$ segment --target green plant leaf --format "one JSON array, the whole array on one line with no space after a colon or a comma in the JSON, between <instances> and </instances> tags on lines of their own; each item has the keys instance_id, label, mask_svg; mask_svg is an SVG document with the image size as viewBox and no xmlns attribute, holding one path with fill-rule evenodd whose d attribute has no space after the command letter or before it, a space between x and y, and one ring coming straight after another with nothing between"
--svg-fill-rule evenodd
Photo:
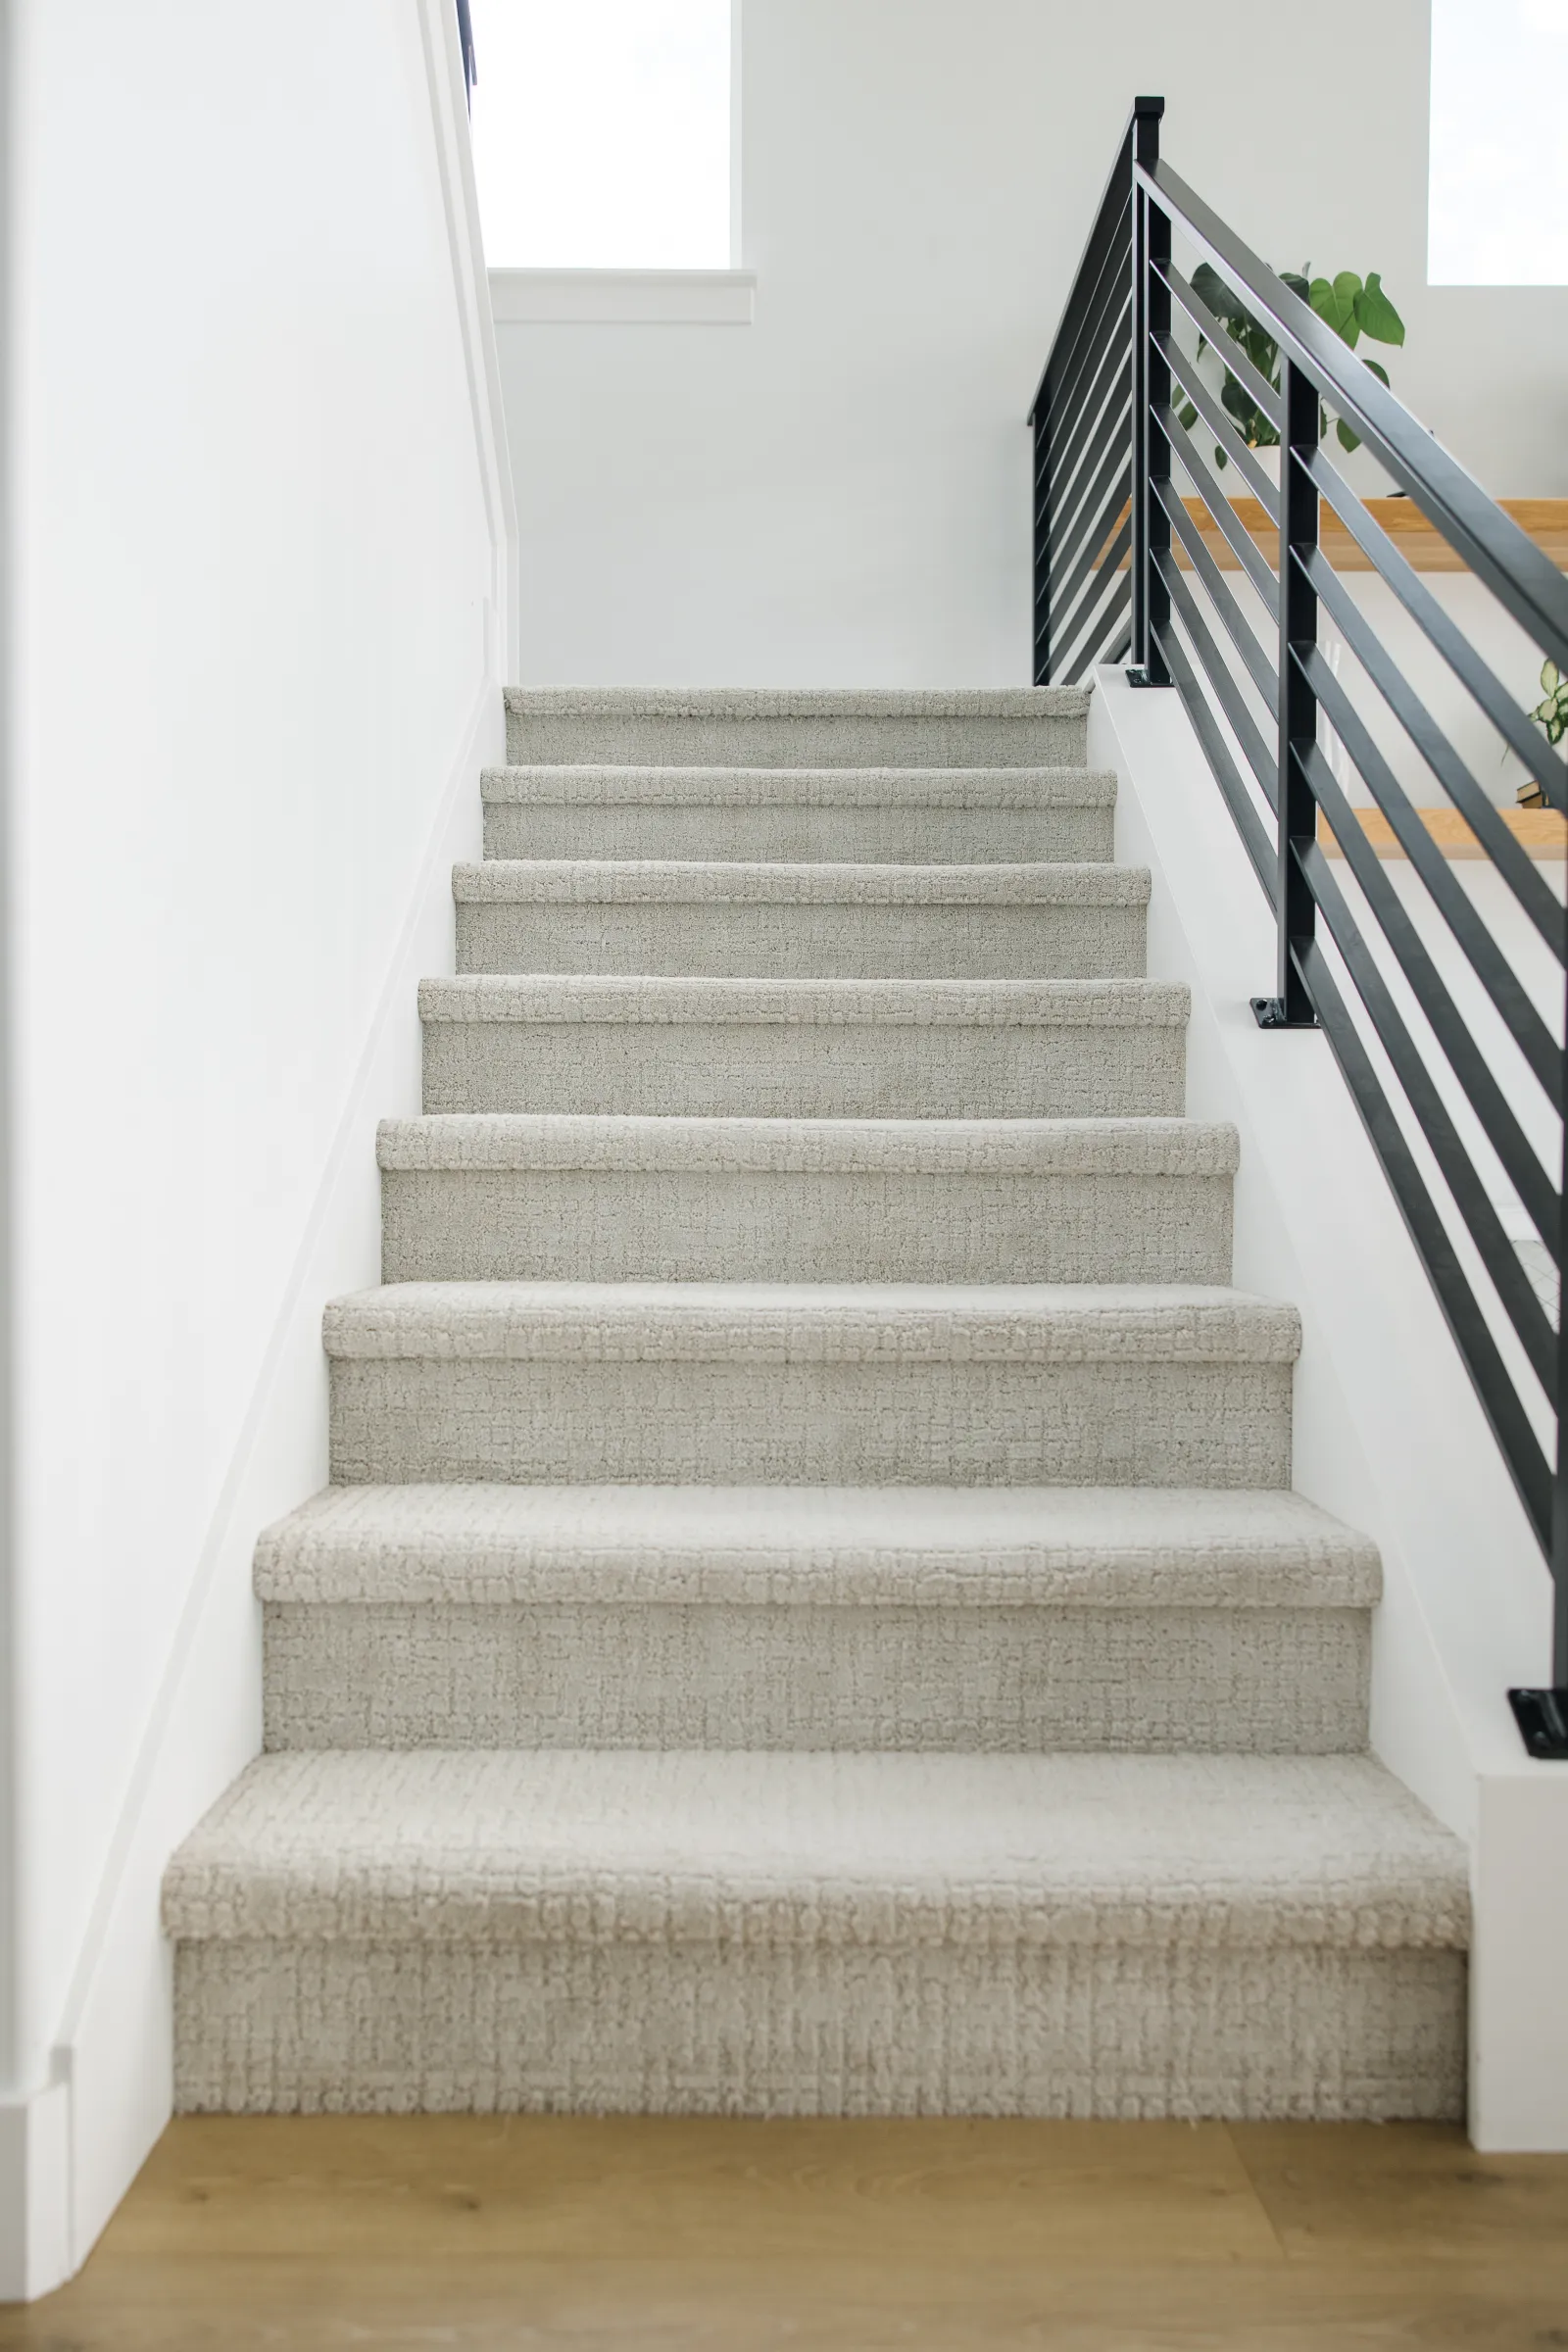
<instances>
[{"instance_id":1,"label":"green plant leaf","mask_svg":"<svg viewBox=\"0 0 1568 2352\"><path fill-rule=\"evenodd\" d=\"M1351 349L1360 331L1355 317L1355 297L1362 289L1361 279L1352 272L1342 272L1332 282L1324 277L1315 278L1310 285L1310 303L1313 310Z\"/></svg>"},{"instance_id":2,"label":"green plant leaf","mask_svg":"<svg viewBox=\"0 0 1568 2352\"><path fill-rule=\"evenodd\" d=\"M1391 383L1387 372L1380 364L1372 360L1363 358L1362 365L1387 386Z\"/></svg>"},{"instance_id":3,"label":"green plant leaf","mask_svg":"<svg viewBox=\"0 0 1568 2352\"><path fill-rule=\"evenodd\" d=\"M1342 446L1348 454L1360 446L1360 438L1344 419L1340 417L1336 424L1337 436Z\"/></svg>"},{"instance_id":4,"label":"green plant leaf","mask_svg":"<svg viewBox=\"0 0 1568 2352\"><path fill-rule=\"evenodd\" d=\"M1244 330L1252 323L1250 314L1213 267L1205 263L1196 269L1191 281L1195 292L1218 318L1234 330Z\"/></svg>"},{"instance_id":5,"label":"green plant leaf","mask_svg":"<svg viewBox=\"0 0 1568 2352\"><path fill-rule=\"evenodd\" d=\"M1405 330L1401 318L1384 291L1379 273L1370 272L1355 302L1355 313L1362 331L1372 339L1394 346L1403 346Z\"/></svg>"},{"instance_id":6,"label":"green plant leaf","mask_svg":"<svg viewBox=\"0 0 1568 2352\"><path fill-rule=\"evenodd\" d=\"M1281 282L1301 300L1310 302L1310 275L1304 272L1299 274L1288 271L1280 271Z\"/></svg>"},{"instance_id":7,"label":"green plant leaf","mask_svg":"<svg viewBox=\"0 0 1568 2352\"><path fill-rule=\"evenodd\" d=\"M1549 694L1554 693L1563 682L1556 664L1549 658L1544 662L1540 676L1540 683L1544 691Z\"/></svg>"},{"instance_id":8,"label":"green plant leaf","mask_svg":"<svg viewBox=\"0 0 1568 2352\"><path fill-rule=\"evenodd\" d=\"M1178 413L1179 421L1185 430L1191 430L1198 417L1198 411L1192 403L1188 402Z\"/></svg>"}]
</instances>

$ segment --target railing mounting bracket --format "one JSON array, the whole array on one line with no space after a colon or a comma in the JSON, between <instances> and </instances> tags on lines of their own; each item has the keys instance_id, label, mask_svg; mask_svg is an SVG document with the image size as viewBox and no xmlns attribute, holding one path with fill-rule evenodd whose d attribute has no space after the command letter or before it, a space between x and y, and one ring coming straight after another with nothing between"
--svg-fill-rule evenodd
<instances>
[{"instance_id":1,"label":"railing mounting bracket","mask_svg":"<svg viewBox=\"0 0 1568 2352\"><path fill-rule=\"evenodd\" d=\"M1260 1029L1317 1029L1320 1025L1315 1015L1305 1020L1291 1019L1284 999L1277 996L1259 996L1250 999L1250 1007L1257 1025Z\"/></svg>"},{"instance_id":2,"label":"railing mounting bracket","mask_svg":"<svg viewBox=\"0 0 1568 2352\"><path fill-rule=\"evenodd\" d=\"M1568 1688L1520 1688L1509 1690L1508 1696L1526 1750L1536 1760L1568 1762Z\"/></svg>"},{"instance_id":3,"label":"railing mounting bracket","mask_svg":"<svg viewBox=\"0 0 1568 2352\"><path fill-rule=\"evenodd\" d=\"M1129 687L1136 689L1157 689L1170 687L1173 682L1169 679L1152 679L1145 668L1135 665L1127 667L1124 674Z\"/></svg>"}]
</instances>

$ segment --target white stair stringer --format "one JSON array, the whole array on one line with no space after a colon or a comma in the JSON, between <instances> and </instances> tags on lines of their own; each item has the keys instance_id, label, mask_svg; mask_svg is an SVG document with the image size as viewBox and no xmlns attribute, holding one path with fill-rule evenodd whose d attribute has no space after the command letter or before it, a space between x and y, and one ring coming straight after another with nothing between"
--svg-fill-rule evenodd
<instances>
[{"instance_id":1,"label":"white stair stringer","mask_svg":"<svg viewBox=\"0 0 1568 2352\"><path fill-rule=\"evenodd\" d=\"M1184 1119L1186 992L1143 977L1147 876L1113 866L1114 779L1086 769L1087 690L845 693L532 689L508 694L508 766L484 773L485 863L456 870L459 975L423 984L424 1113L381 1128L384 1284L327 1308L331 1486L261 1538L267 1750L174 1856L165 1893L175 1957L175 2098L183 2109L1451 2117L1463 2109L1467 1906L1465 1853L1365 1751L1376 1549L1289 1491L1296 1309L1230 1288L1235 1133Z\"/></svg>"}]
</instances>

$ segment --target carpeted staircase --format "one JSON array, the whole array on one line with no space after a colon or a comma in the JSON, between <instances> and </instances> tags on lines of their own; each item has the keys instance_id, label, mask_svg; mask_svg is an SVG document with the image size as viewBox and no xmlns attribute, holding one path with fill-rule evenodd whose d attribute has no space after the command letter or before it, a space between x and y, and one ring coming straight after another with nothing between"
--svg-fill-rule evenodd
<instances>
[{"instance_id":1,"label":"carpeted staircase","mask_svg":"<svg viewBox=\"0 0 1568 2352\"><path fill-rule=\"evenodd\" d=\"M261 1538L267 1749L171 1864L165 1913L176 1949L176 2100L186 2110L521 2108L1316 2117L1452 2116L1463 2106L1468 1905L1464 1852L1365 1751L1376 1550L1290 1491L1294 1307L1229 1288L1234 1132L1183 1118L1185 992L1143 978L1148 875L1112 864L1113 778L1086 770L1086 693L1059 689L953 694L512 692L508 768L484 776L487 861L456 873L459 975L423 987L426 1116L382 1127L385 1286L329 1306L333 1486Z\"/></svg>"}]
</instances>

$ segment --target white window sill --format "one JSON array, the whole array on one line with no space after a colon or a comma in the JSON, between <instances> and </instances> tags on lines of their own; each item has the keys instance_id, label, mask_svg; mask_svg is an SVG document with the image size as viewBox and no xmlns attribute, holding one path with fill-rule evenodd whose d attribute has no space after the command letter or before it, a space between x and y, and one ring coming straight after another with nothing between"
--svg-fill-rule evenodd
<instances>
[{"instance_id":1,"label":"white window sill","mask_svg":"<svg viewBox=\"0 0 1568 2352\"><path fill-rule=\"evenodd\" d=\"M488 274L496 324L651 323L750 324L754 316L756 272L718 270L654 270L494 269Z\"/></svg>"}]
</instances>

